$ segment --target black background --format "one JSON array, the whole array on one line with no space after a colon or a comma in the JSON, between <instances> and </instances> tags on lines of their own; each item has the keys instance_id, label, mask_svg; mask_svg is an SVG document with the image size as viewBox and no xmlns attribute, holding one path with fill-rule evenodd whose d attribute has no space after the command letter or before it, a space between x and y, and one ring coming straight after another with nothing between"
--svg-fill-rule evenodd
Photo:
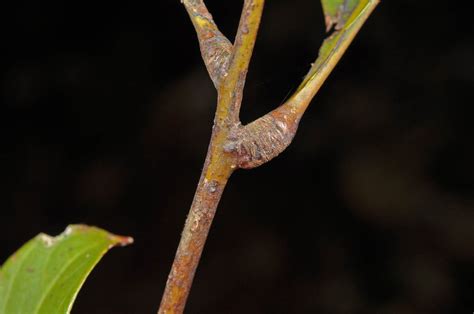
<instances>
[{"instance_id":1,"label":"black background","mask_svg":"<svg viewBox=\"0 0 474 314\"><path fill-rule=\"evenodd\" d=\"M224 194L196 278L186 313L471 313L474 309L474 166L472 94L474 87L472 12L456 1L386 1L381 3L307 111L293 144L278 158L256 170L235 172ZM160 0L153 3L15 1L12 7L2 9L1 114L0 260L5 260L15 249L41 231L57 235L70 223L87 223L136 238L133 246L112 250L95 269L78 297L73 313L154 313L157 309L182 228L200 173L211 131L216 95L202 63L192 26L179 0ZM299 83L313 61L324 36L323 14L317 0L268 0L246 88L242 114L244 124L278 106ZM224 33L233 38L237 26L242 0L207 0L208 6Z\"/></svg>"}]
</instances>

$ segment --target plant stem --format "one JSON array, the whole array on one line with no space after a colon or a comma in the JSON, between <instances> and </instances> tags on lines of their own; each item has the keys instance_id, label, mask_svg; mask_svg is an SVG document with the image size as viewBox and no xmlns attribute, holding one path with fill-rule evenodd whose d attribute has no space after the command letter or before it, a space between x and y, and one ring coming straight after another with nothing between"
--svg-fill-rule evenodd
<instances>
[{"instance_id":1,"label":"plant stem","mask_svg":"<svg viewBox=\"0 0 474 314\"><path fill-rule=\"evenodd\" d=\"M170 272L158 314L183 313L186 302L201 255L205 243L220 199L228 179L232 171L231 167L216 167L220 162L211 162L211 149L206 160L206 166L204 169L200 180L187 218L185 224L172 268Z\"/></svg>"},{"instance_id":2,"label":"plant stem","mask_svg":"<svg viewBox=\"0 0 474 314\"><path fill-rule=\"evenodd\" d=\"M180 243L167 282L158 313L163 314L178 314L183 313L186 302L201 255L219 202L226 184L233 171L237 168L238 156L225 149L231 131L240 125L239 114L245 80L253 50L263 9L264 0L245 0L232 54L228 55L229 46L213 22L211 17L202 0L184 0L184 4L196 29L201 48L201 52L211 77L218 91L218 101L211 139L204 167L181 237ZM209 38L217 38L222 48L216 48L215 42Z\"/></svg>"},{"instance_id":3,"label":"plant stem","mask_svg":"<svg viewBox=\"0 0 474 314\"><path fill-rule=\"evenodd\" d=\"M176 314L183 313L186 302L201 255L219 202L227 182L230 176L236 167L235 158L231 155L224 152L223 148L228 136L230 127L216 123L213 128L212 135L206 159L199 183L182 233L180 242L177 251L167 282L158 313L161 314Z\"/></svg>"},{"instance_id":4,"label":"plant stem","mask_svg":"<svg viewBox=\"0 0 474 314\"><path fill-rule=\"evenodd\" d=\"M168 279L158 314L179 314L183 313L186 302L201 255L219 202L227 182L233 171L238 168L250 169L260 166L280 154L292 141L304 112L313 98L378 2L378 0L366 0L359 3L349 16L349 20L339 20L336 26L336 32L324 42L318 58L305 79L293 96L281 106L243 127L240 123L239 115L245 82L263 10L264 0L245 0L237 34L233 45L218 29L206 7L203 0L181 0L185 7L197 32L201 53L211 78L218 92L218 101L211 140L202 174L181 237L180 243ZM344 15L340 11L333 16L325 16L329 27L334 23L333 18L341 19ZM340 10L346 9L342 5Z\"/></svg>"}]
</instances>

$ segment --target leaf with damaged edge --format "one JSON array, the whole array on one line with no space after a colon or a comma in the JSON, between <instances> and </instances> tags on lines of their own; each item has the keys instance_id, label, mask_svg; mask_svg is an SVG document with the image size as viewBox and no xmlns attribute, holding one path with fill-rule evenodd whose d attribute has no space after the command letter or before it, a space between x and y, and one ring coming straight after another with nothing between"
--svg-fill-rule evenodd
<instances>
[{"instance_id":1,"label":"leaf with damaged edge","mask_svg":"<svg viewBox=\"0 0 474 314\"><path fill-rule=\"evenodd\" d=\"M54 238L44 234L40 234L28 242L6 261L0 270L0 314L44 314L69 313L79 290L94 267L105 253L111 248L118 245L123 246L133 242L132 238L113 235L99 228L82 225L71 225L60 235Z\"/></svg>"},{"instance_id":2,"label":"leaf with damaged edge","mask_svg":"<svg viewBox=\"0 0 474 314\"><path fill-rule=\"evenodd\" d=\"M333 24L341 24L348 19L351 13L358 4L363 1L355 0L322 0L323 12L324 10L327 32L331 28Z\"/></svg>"},{"instance_id":3,"label":"leaf with damaged edge","mask_svg":"<svg viewBox=\"0 0 474 314\"><path fill-rule=\"evenodd\" d=\"M334 26L334 33L324 41L319 51L318 57L311 69L295 93L292 97L296 97L306 89L318 89L338 62L352 41L379 1L377 0L321 0L325 16L326 26L328 31Z\"/></svg>"}]
</instances>

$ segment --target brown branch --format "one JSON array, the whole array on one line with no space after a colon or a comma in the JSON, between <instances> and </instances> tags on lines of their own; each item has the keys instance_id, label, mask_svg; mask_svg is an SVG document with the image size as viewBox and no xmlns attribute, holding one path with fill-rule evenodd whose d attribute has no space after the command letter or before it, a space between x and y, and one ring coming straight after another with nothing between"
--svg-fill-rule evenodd
<instances>
[{"instance_id":1,"label":"brown branch","mask_svg":"<svg viewBox=\"0 0 474 314\"><path fill-rule=\"evenodd\" d=\"M207 238L218 204L223 192L226 182L232 171L231 167L219 167L215 168L216 163L210 163L209 154L206 163L205 171L201 177L192 205L187 218L185 224L172 268L169 275L165 290L158 313L163 314L173 314L183 313L187 298L192 284L193 278ZM208 180L205 176L213 176L212 172L215 174L220 173L220 178Z\"/></svg>"},{"instance_id":2,"label":"brown branch","mask_svg":"<svg viewBox=\"0 0 474 314\"><path fill-rule=\"evenodd\" d=\"M182 233L180 243L168 279L158 314L179 314L183 312L196 270L219 202L227 182L234 170L238 168L254 168L267 162L282 152L292 141L303 113L358 31L379 0L368 0L366 6L359 3L361 11L355 20L337 30L335 37L328 38L325 44L335 44L330 40L337 40L334 50L321 49L319 57L309 73L294 95L285 104L244 127L240 123L239 115L245 82L263 10L264 0L245 0L238 31L233 47L217 28L202 0L183 0L198 35L202 55L212 79L218 91L218 101L211 140L202 174Z\"/></svg>"},{"instance_id":3,"label":"brown branch","mask_svg":"<svg viewBox=\"0 0 474 314\"><path fill-rule=\"evenodd\" d=\"M217 122L224 122L234 124L239 123L239 116L245 82L259 27L264 5L264 0L245 0L245 1L236 37L231 61L227 75L222 83L221 87L218 91L219 96L217 117L220 118L224 117L230 119L227 121L220 120Z\"/></svg>"},{"instance_id":4,"label":"brown branch","mask_svg":"<svg viewBox=\"0 0 474 314\"><path fill-rule=\"evenodd\" d=\"M219 96L212 136L201 177L182 233L180 243L168 279L158 313L163 314L179 314L183 312L201 254L218 204L228 179L237 166L237 160L235 156L225 151L224 147L228 140L231 129L238 125L238 112L242 95L244 83L256 37L262 11L264 0L246 0L244 6L235 46L232 53L232 59L228 72L225 63L218 65L209 60L208 56L213 54L216 48L207 39L210 33L215 38L217 30L202 1L185 0L184 3L189 12L197 31L203 57L206 63L210 62L212 66L209 71L218 89Z\"/></svg>"}]
</instances>

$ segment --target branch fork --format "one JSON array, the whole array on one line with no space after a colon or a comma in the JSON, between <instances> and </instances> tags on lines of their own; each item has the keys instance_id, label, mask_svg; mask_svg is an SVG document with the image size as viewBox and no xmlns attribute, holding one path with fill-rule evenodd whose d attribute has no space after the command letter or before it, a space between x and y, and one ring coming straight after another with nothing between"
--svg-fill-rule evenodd
<instances>
[{"instance_id":1,"label":"branch fork","mask_svg":"<svg viewBox=\"0 0 474 314\"><path fill-rule=\"evenodd\" d=\"M219 202L229 177L238 168L251 169L266 163L280 154L290 145L296 133L300 120L312 99L337 63L355 35L377 4L379 0L361 0L357 6L349 8L344 0L332 0L342 4L334 13L334 6L327 6L326 0L322 0L326 15L328 30L337 21L337 29L323 44L318 58L296 92L282 105L247 125L242 125L239 116L245 82L260 23L265 0L245 0L234 45L220 32L203 0L181 0L185 7L196 31L203 59L211 79L218 92L218 100L211 139L201 177L182 233L181 238L158 312L160 314L178 314L183 312L199 260Z\"/></svg>"},{"instance_id":2,"label":"branch fork","mask_svg":"<svg viewBox=\"0 0 474 314\"><path fill-rule=\"evenodd\" d=\"M220 31L202 0L184 0L183 2L194 25L199 39L201 53L208 72L219 94L219 99L216 117L216 123L223 124L222 127L226 129L227 137L222 147L228 158L234 161L231 165L232 169L241 168L249 169L262 165L280 154L291 142L296 132L299 120L302 114L294 110L290 111L285 105L243 127L240 122L239 115L245 81L259 26L264 4L264 0L251 0L245 1L239 26L234 46Z\"/></svg>"}]
</instances>

